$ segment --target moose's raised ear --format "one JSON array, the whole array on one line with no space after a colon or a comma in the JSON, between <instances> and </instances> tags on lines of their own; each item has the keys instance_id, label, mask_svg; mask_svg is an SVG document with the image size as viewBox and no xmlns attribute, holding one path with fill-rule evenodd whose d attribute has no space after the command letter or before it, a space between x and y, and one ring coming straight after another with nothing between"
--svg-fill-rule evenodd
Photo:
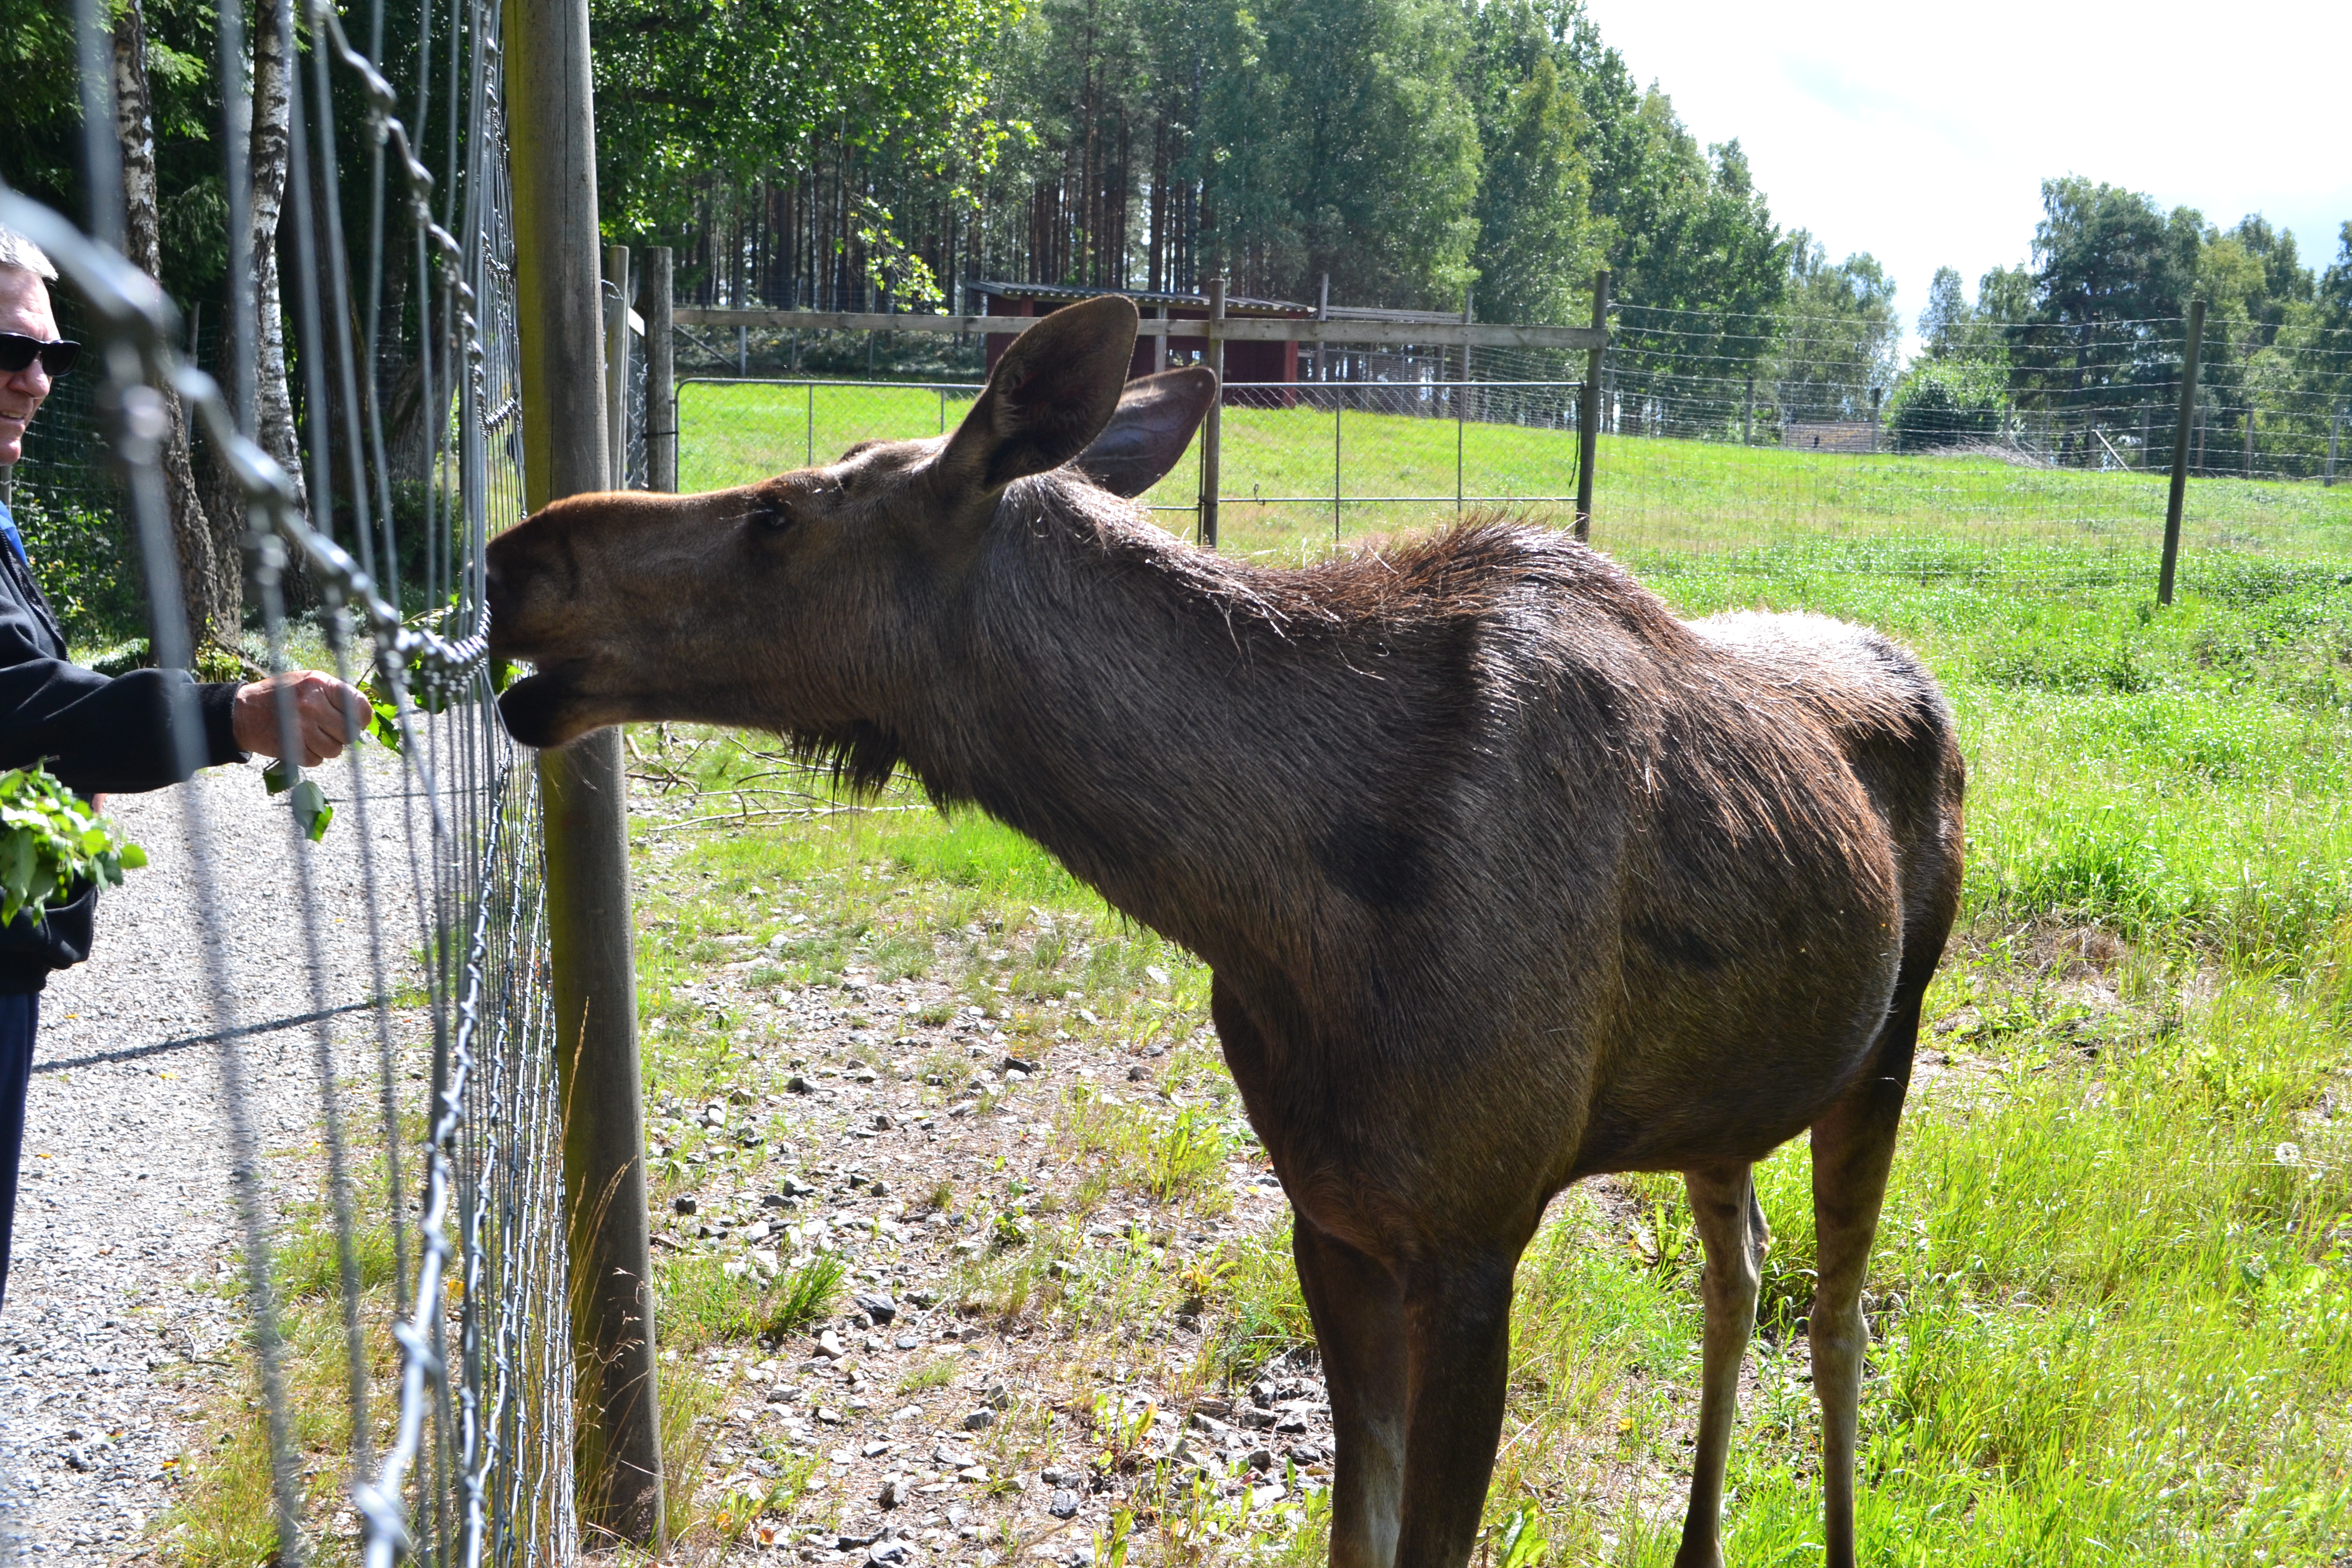
<instances>
[{"instance_id":1,"label":"moose's raised ear","mask_svg":"<svg viewBox=\"0 0 2352 1568\"><path fill-rule=\"evenodd\" d=\"M1017 479L1053 468L1078 455L1106 425L1118 406L1139 320L1132 301L1114 294L1058 309L1026 331L1003 354L982 394L936 462L936 481L950 493L993 493Z\"/></svg>"},{"instance_id":2,"label":"moose's raised ear","mask_svg":"<svg viewBox=\"0 0 2352 1568\"><path fill-rule=\"evenodd\" d=\"M1216 395L1217 378L1206 366L1194 365L1138 378L1126 384L1109 423L1072 464L1106 490L1131 499L1141 495L1176 466Z\"/></svg>"}]
</instances>

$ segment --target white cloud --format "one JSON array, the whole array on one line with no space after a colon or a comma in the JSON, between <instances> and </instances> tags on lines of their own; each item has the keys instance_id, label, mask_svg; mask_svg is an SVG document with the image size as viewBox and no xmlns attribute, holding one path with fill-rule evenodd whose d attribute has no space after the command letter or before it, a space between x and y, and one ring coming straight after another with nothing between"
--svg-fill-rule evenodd
<instances>
[{"instance_id":1,"label":"white cloud","mask_svg":"<svg viewBox=\"0 0 2352 1568\"><path fill-rule=\"evenodd\" d=\"M1811 228L1834 258L1868 250L1894 273L1906 321L1915 321L1935 268L1952 264L1969 279L2028 256L2043 177L2074 174L2146 192L2166 207L2186 204L2224 226L2252 211L2295 233L2305 264L2323 266L2336 255L2338 225L2352 217L2352 149L2343 124L2344 63L2352 57L2352 5L2252 0L2221 10L2167 3L2126 9L2067 0L1983 0L1975 5L1895 5L1834 0L1796 10L1718 0L1587 0L1590 15L1640 82L1657 81L1702 142L1740 139L1778 222Z\"/></svg>"}]
</instances>

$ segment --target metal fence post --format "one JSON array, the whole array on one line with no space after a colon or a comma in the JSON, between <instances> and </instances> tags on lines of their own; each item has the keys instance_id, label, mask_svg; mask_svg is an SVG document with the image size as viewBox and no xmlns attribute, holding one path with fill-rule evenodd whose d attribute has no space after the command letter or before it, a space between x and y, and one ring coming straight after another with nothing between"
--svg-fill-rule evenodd
<instances>
[{"instance_id":1,"label":"metal fence post","mask_svg":"<svg viewBox=\"0 0 2352 1568\"><path fill-rule=\"evenodd\" d=\"M1601 413L1601 384L1605 349L1597 344L1588 352L1588 363L1580 423L1578 488L1573 533L1580 541L1589 540L1594 489L1594 469L1597 455L1597 428ZM1606 331L1611 273L1603 268L1596 273L1592 301L1592 327L1597 331Z\"/></svg>"},{"instance_id":2,"label":"metal fence post","mask_svg":"<svg viewBox=\"0 0 2352 1568\"><path fill-rule=\"evenodd\" d=\"M641 291L647 360L647 407L648 486L655 492L674 493L677 490L678 426L673 329L673 251L668 247L654 247L646 252Z\"/></svg>"},{"instance_id":3,"label":"metal fence post","mask_svg":"<svg viewBox=\"0 0 2352 1568\"><path fill-rule=\"evenodd\" d=\"M666 1531L656 1359L620 734L609 728L538 760L544 805L546 896L560 1085L564 1105L563 1161L570 1287L581 1430L578 1459L583 1520L636 1542L658 1544ZM604 489L611 477L604 402L589 16L586 0L512 0L505 13L507 95L511 146L527 505L536 510L561 497Z\"/></svg>"},{"instance_id":4,"label":"metal fence post","mask_svg":"<svg viewBox=\"0 0 2352 1568\"><path fill-rule=\"evenodd\" d=\"M1342 401L1334 402L1334 478L1332 509L1335 544L1339 541L1341 531L1341 503L1342 490L1341 440L1344 403L1344 389L1342 389Z\"/></svg>"},{"instance_id":5,"label":"metal fence post","mask_svg":"<svg viewBox=\"0 0 2352 1568\"><path fill-rule=\"evenodd\" d=\"M2196 411L2195 391L2206 302L2199 299L2191 300L2183 360L2158 591L2158 604L2168 605L2172 603L2185 494L2189 442Z\"/></svg>"},{"instance_id":6,"label":"metal fence post","mask_svg":"<svg viewBox=\"0 0 2352 1568\"><path fill-rule=\"evenodd\" d=\"M606 247L604 280L605 405L609 476L606 488L616 490L627 488L630 375L629 310L631 257L627 246Z\"/></svg>"},{"instance_id":7,"label":"metal fence post","mask_svg":"<svg viewBox=\"0 0 2352 1568\"><path fill-rule=\"evenodd\" d=\"M1208 281L1209 315L1206 329L1209 364L1218 384L1202 430L1200 510L1200 536L1202 546L1214 551L1218 542L1218 492L1220 475L1222 407L1224 398L1224 375L1223 326L1225 317L1226 280L1220 277Z\"/></svg>"}]
</instances>

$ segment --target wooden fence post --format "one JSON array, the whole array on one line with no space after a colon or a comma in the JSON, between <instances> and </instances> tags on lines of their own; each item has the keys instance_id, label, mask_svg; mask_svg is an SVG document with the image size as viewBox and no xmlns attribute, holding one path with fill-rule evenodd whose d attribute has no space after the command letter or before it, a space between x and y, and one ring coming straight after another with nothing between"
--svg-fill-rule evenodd
<instances>
[{"instance_id":1,"label":"wooden fence post","mask_svg":"<svg viewBox=\"0 0 2352 1568\"><path fill-rule=\"evenodd\" d=\"M2206 302L2199 298L2191 301L2183 359L2158 592L2159 605L2172 604L2188 470L2189 450L2196 408L2195 391Z\"/></svg>"},{"instance_id":2,"label":"wooden fence post","mask_svg":"<svg viewBox=\"0 0 2352 1568\"><path fill-rule=\"evenodd\" d=\"M1598 343L1588 352L1587 373L1580 420L1579 468L1574 534L1581 542L1589 539L1594 492L1594 470L1597 455L1597 428L1601 414L1601 385L1605 349ZM1610 284L1609 270L1597 271L1593 289L1591 326L1597 331L1606 331Z\"/></svg>"},{"instance_id":3,"label":"wooden fence post","mask_svg":"<svg viewBox=\"0 0 2352 1568\"><path fill-rule=\"evenodd\" d=\"M678 425L675 374L673 305L674 258L670 247L655 247L647 251L640 288L647 361L646 437L648 451L648 488L655 492L674 493L677 490Z\"/></svg>"},{"instance_id":4,"label":"wooden fence post","mask_svg":"<svg viewBox=\"0 0 2352 1568\"><path fill-rule=\"evenodd\" d=\"M1218 277L1208 281L1209 315L1206 329L1209 362L1217 384L1202 432L1200 509L1200 539L1204 547L1214 551L1218 543L1218 497L1221 449L1221 413L1224 396L1224 374L1223 324L1225 319L1226 279Z\"/></svg>"},{"instance_id":5,"label":"wooden fence post","mask_svg":"<svg viewBox=\"0 0 2352 1568\"><path fill-rule=\"evenodd\" d=\"M2346 417L2346 411L2340 408L2332 416L2326 460L2322 488L2332 488L2336 479L2340 432Z\"/></svg>"},{"instance_id":6,"label":"wooden fence post","mask_svg":"<svg viewBox=\"0 0 2352 1568\"><path fill-rule=\"evenodd\" d=\"M564 1110L563 1162L571 1306L582 1429L577 1460L583 1521L635 1542L659 1546L666 1529L635 1008L622 753L619 731L607 728L539 758L558 1075ZM587 0L510 0L504 14L508 121L510 127L526 501L533 511L563 496L603 489L610 483Z\"/></svg>"}]
</instances>

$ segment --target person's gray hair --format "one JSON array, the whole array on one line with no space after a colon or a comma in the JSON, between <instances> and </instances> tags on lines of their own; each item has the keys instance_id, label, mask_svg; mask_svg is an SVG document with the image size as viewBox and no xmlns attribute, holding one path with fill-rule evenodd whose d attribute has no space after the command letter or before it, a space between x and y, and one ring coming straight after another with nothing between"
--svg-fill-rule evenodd
<instances>
[{"instance_id":1,"label":"person's gray hair","mask_svg":"<svg viewBox=\"0 0 2352 1568\"><path fill-rule=\"evenodd\" d=\"M54 265L44 252L28 239L10 229L0 227L0 268L15 268L29 272L47 282L58 281L58 274Z\"/></svg>"}]
</instances>

